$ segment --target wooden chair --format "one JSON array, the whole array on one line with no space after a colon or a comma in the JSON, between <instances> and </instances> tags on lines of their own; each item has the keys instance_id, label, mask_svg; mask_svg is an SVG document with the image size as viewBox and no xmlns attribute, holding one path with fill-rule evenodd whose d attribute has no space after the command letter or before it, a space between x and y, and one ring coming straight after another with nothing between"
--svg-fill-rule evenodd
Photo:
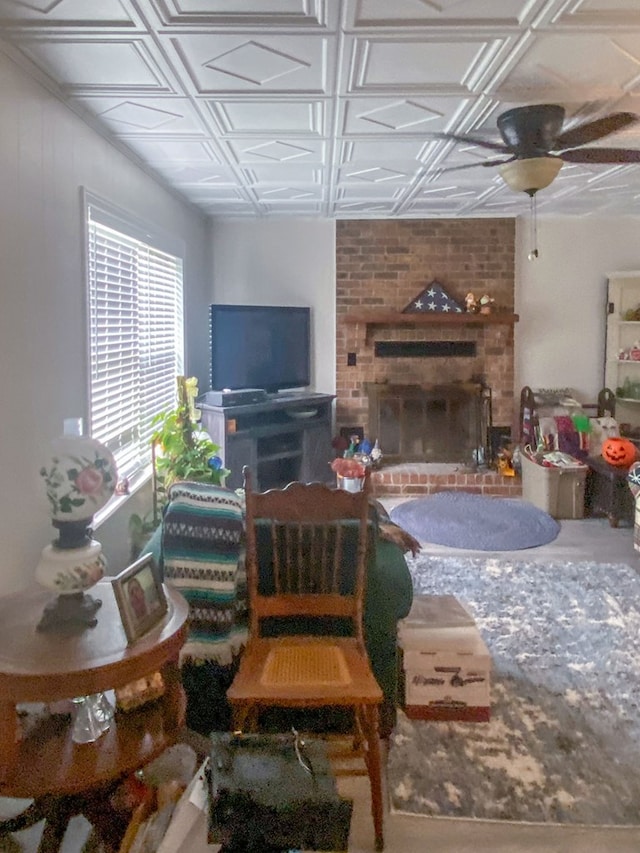
<instances>
[{"instance_id":1,"label":"wooden chair","mask_svg":"<svg viewBox=\"0 0 640 853\"><path fill-rule=\"evenodd\" d=\"M354 494L319 483L290 483L285 489L253 493L250 472L245 466L246 522L246 562L250 616L248 644L241 659L239 671L227 693L237 730L255 726L260 711L269 707L304 708L346 707L353 710L356 732L355 743L362 751L370 781L376 849L383 849L383 816L379 730L379 709L383 696L370 667L363 636L363 608L367 552L369 545L368 504L368 481L362 491ZM323 634L320 625L327 620L332 623L348 621L353 629L350 636ZM279 636L265 636L264 624L282 619L295 629ZM265 580L265 544L269 571ZM314 623L312 631L305 631L308 624Z\"/></svg>"}]
</instances>

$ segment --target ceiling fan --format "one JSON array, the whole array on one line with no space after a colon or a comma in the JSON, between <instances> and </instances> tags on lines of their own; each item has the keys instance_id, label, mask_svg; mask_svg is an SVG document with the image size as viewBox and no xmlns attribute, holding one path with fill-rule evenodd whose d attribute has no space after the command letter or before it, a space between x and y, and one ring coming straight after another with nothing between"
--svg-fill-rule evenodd
<instances>
[{"instance_id":1,"label":"ceiling fan","mask_svg":"<svg viewBox=\"0 0 640 853\"><path fill-rule=\"evenodd\" d=\"M640 149L593 147L582 147L621 130L638 121L639 117L631 112L616 112L562 132L565 115L564 107L554 104L539 104L509 109L497 117L497 127L503 142L493 142L464 134L446 133L436 134L436 138L477 145L501 153L502 157L482 162L443 168L442 172L473 167L479 165L487 167L498 166L502 177L513 190L525 192L531 196L554 180L564 162L592 164L617 164L640 163Z\"/></svg>"}]
</instances>

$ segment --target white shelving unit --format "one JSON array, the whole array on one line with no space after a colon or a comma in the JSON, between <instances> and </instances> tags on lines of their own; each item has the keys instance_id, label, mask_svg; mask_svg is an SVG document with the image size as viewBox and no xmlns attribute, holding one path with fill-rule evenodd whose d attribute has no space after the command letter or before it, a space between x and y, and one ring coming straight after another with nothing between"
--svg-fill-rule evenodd
<instances>
[{"instance_id":1,"label":"white shelving unit","mask_svg":"<svg viewBox=\"0 0 640 853\"><path fill-rule=\"evenodd\" d=\"M604 385L612 390L616 396L616 418L619 424L628 424L634 438L640 435L640 271L635 272L612 272L608 276L606 343ZM628 319L629 313L638 309L638 319Z\"/></svg>"}]
</instances>

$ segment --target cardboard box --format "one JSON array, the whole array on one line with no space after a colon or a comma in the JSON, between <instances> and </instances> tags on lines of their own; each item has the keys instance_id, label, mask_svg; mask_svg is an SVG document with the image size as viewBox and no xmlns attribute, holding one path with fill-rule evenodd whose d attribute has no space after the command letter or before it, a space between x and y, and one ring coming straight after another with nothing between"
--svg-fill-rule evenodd
<instances>
[{"instance_id":1,"label":"cardboard box","mask_svg":"<svg viewBox=\"0 0 640 853\"><path fill-rule=\"evenodd\" d=\"M478 635L474 652L435 651L431 652L403 651L403 665L405 685L405 712L409 718L439 720L486 721L490 720L490 679L491 661L489 650Z\"/></svg>"},{"instance_id":2,"label":"cardboard box","mask_svg":"<svg viewBox=\"0 0 640 853\"><path fill-rule=\"evenodd\" d=\"M490 680L491 660L489 651L482 639L472 617L453 596L416 596L410 612L407 617L398 623L398 642L402 656L402 674L405 702L405 714L413 719L485 722L490 719Z\"/></svg>"}]
</instances>

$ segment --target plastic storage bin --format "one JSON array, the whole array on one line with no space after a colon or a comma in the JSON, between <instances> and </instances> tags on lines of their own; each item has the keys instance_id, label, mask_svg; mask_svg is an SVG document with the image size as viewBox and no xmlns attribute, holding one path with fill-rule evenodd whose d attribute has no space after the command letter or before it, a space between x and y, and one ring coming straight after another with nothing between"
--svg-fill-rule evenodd
<instances>
[{"instance_id":1,"label":"plastic storage bin","mask_svg":"<svg viewBox=\"0 0 640 853\"><path fill-rule=\"evenodd\" d=\"M588 467L577 460L575 466L555 467L547 467L539 464L522 454L522 498L558 519L576 519L585 517L585 486Z\"/></svg>"}]
</instances>

